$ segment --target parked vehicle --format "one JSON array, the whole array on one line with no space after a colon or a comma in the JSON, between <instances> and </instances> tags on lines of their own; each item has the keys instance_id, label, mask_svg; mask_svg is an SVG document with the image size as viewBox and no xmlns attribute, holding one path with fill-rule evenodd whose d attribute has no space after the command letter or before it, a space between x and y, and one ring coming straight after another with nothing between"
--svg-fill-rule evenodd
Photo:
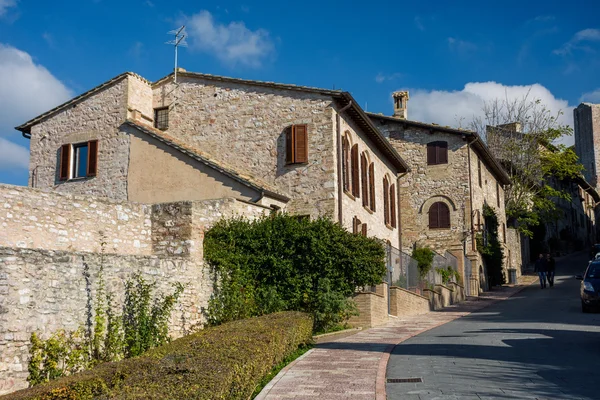
<instances>
[{"instance_id":1,"label":"parked vehicle","mask_svg":"<svg viewBox=\"0 0 600 400\"><path fill-rule=\"evenodd\" d=\"M582 280L581 285L580 294L581 298L582 312L586 313L591 311L593 309L597 309L600 305L600 260L595 260L590 262L584 275L577 275L575 279Z\"/></svg>"},{"instance_id":2,"label":"parked vehicle","mask_svg":"<svg viewBox=\"0 0 600 400\"><path fill-rule=\"evenodd\" d=\"M599 253L600 253L600 243L598 243L593 245L592 246L590 252L590 258L594 258L595 255Z\"/></svg>"}]
</instances>

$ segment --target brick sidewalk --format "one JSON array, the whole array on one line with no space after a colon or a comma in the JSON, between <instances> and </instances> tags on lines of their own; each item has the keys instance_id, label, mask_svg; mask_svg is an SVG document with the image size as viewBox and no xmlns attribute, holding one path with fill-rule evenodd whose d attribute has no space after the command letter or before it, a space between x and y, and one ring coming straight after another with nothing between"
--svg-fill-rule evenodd
<instances>
[{"instance_id":1,"label":"brick sidewalk","mask_svg":"<svg viewBox=\"0 0 600 400\"><path fill-rule=\"evenodd\" d=\"M512 296L537 279L537 277L523 277L523 284L515 286L506 286L484 294L477 298L470 298L465 302L425 314L394 319L385 325L363 331L352 336L321 344L309 351L282 370L262 391L255 400L304 399L335 400L340 399L385 400L385 376L388 359L395 345L423 332L464 316Z\"/></svg>"}]
</instances>

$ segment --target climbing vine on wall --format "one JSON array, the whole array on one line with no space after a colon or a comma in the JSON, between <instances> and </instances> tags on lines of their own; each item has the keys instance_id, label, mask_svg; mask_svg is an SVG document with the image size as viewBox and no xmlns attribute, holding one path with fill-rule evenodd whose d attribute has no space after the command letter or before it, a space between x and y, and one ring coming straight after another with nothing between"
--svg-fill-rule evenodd
<instances>
[{"instance_id":1,"label":"climbing vine on wall","mask_svg":"<svg viewBox=\"0 0 600 400\"><path fill-rule=\"evenodd\" d=\"M505 283L505 279L502 268L504 255L502 246L498 236L498 226L499 228L498 218L493 208L484 203L483 210L483 214L485 225L483 233L478 234L476 238L478 251L481 253L487 269L488 276L490 280L490 286L500 285Z\"/></svg>"}]
</instances>

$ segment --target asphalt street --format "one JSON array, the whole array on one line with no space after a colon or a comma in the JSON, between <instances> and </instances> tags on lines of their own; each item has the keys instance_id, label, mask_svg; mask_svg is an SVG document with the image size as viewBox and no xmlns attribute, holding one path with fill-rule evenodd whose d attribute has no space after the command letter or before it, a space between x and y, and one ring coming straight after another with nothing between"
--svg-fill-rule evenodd
<instances>
[{"instance_id":1,"label":"asphalt street","mask_svg":"<svg viewBox=\"0 0 600 400\"><path fill-rule=\"evenodd\" d=\"M537 282L510 298L414 337L395 347L388 364L386 390L388 399L416 400L477 399L577 399L600 400L600 313L582 314L579 293L580 282L574 278L575 274L582 274L587 264L587 253L578 253L557 262L555 287L542 289ZM421 378L422 382L389 383L390 379L405 379Z\"/></svg>"}]
</instances>

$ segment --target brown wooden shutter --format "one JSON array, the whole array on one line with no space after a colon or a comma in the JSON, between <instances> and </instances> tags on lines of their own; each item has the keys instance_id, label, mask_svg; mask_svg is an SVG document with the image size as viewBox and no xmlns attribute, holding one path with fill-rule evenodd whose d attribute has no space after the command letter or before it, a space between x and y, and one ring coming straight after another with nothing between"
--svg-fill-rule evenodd
<instances>
[{"instance_id":1,"label":"brown wooden shutter","mask_svg":"<svg viewBox=\"0 0 600 400\"><path fill-rule=\"evenodd\" d=\"M439 228L439 210L438 212L439 207L439 203L435 203L430 206L429 213L429 227L430 229L435 228Z\"/></svg>"},{"instance_id":2,"label":"brown wooden shutter","mask_svg":"<svg viewBox=\"0 0 600 400\"><path fill-rule=\"evenodd\" d=\"M361 234L366 237L367 235L367 225L366 223L362 223L361 226Z\"/></svg>"},{"instance_id":3,"label":"brown wooden shutter","mask_svg":"<svg viewBox=\"0 0 600 400\"><path fill-rule=\"evenodd\" d=\"M432 142L427 144L427 164L429 165L433 165L437 164L437 151L436 142Z\"/></svg>"},{"instance_id":4,"label":"brown wooden shutter","mask_svg":"<svg viewBox=\"0 0 600 400\"><path fill-rule=\"evenodd\" d=\"M294 163L294 147L293 134L294 128L293 126L286 130L286 164L290 164Z\"/></svg>"},{"instance_id":5,"label":"brown wooden shutter","mask_svg":"<svg viewBox=\"0 0 600 400\"><path fill-rule=\"evenodd\" d=\"M352 181L352 194L356 197L360 197L359 171L359 166L358 145L356 144L352 147L351 154L351 159Z\"/></svg>"},{"instance_id":6,"label":"brown wooden shutter","mask_svg":"<svg viewBox=\"0 0 600 400\"><path fill-rule=\"evenodd\" d=\"M97 174L98 149L98 140L93 140L88 142L88 154L87 167L87 171L86 175L89 177L96 176Z\"/></svg>"},{"instance_id":7,"label":"brown wooden shutter","mask_svg":"<svg viewBox=\"0 0 600 400\"><path fill-rule=\"evenodd\" d=\"M369 167L369 182L370 200L369 205L371 210L375 212L376 210L375 186L374 167L374 163L371 163Z\"/></svg>"},{"instance_id":8,"label":"brown wooden shutter","mask_svg":"<svg viewBox=\"0 0 600 400\"><path fill-rule=\"evenodd\" d=\"M500 207L500 187L498 183L496 183L497 201L497 206Z\"/></svg>"},{"instance_id":9,"label":"brown wooden shutter","mask_svg":"<svg viewBox=\"0 0 600 400\"><path fill-rule=\"evenodd\" d=\"M349 174L350 176L349 159L350 151L349 146L349 142L346 136L344 136L342 144L342 163L343 183L343 187L345 191L350 191L350 179Z\"/></svg>"},{"instance_id":10,"label":"brown wooden shutter","mask_svg":"<svg viewBox=\"0 0 600 400\"><path fill-rule=\"evenodd\" d=\"M437 164L446 164L448 161L448 143L443 141L439 141L441 142L437 142Z\"/></svg>"},{"instance_id":11,"label":"brown wooden shutter","mask_svg":"<svg viewBox=\"0 0 600 400\"><path fill-rule=\"evenodd\" d=\"M450 215L448 206L446 204L439 202L438 205L438 213L439 211L438 224L439 228L450 228Z\"/></svg>"},{"instance_id":12,"label":"brown wooden shutter","mask_svg":"<svg viewBox=\"0 0 600 400\"><path fill-rule=\"evenodd\" d=\"M390 203L390 214L391 226L395 228L396 226L397 228L396 216L395 201L396 195L395 190L395 186L393 183L390 187L389 191Z\"/></svg>"},{"instance_id":13,"label":"brown wooden shutter","mask_svg":"<svg viewBox=\"0 0 600 400\"><path fill-rule=\"evenodd\" d=\"M368 165L367 167L367 162L366 158L364 154L362 154L361 157L361 178L362 192L363 200L362 198L362 203L365 207L369 205L369 201L368 196L369 192L368 188L367 171Z\"/></svg>"},{"instance_id":14,"label":"brown wooden shutter","mask_svg":"<svg viewBox=\"0 0 600 400\"><path fill-rule=\"evenodd\" d=\"M482 161L478 160L478 181L480 188L482 185L482 175L481 166L481 162Z\"/></svg>"},{"instance_id":15,"label":"brown wooden shutter","mask_svg":"<svg viewBox=\"0 0 600 400\"><path fill-rule=\"evenodd\" d=\"M70 153L71 153L71 144L66 144L61 146L60 156L59 175L59 180L63 181L69 179L70 161L71 157Z\"/></svg>"},{"instance_id":16,"label":"brown wooden shutter","mask_svg":"<svg viewBox=\"0 0 600 400\"><path fill-rule=\"evenodd\" d=\"M389 186L388 182L387 177L384 177L383 182L383 188L384 210L384 221L385 225L390 224L390 212L389 191Z\"/></svg>"},{"instance_id":17,"label":"brown wooden shutter","mask_svg":"<svg viewBox=\"0 0 600 400\"><path fill-rule=\"evenodd\" d=\"M294 163L308 163L308 142L307 125L294 125L294 144L295 150L294 159Z\"/></svg>"}]
</instances>

